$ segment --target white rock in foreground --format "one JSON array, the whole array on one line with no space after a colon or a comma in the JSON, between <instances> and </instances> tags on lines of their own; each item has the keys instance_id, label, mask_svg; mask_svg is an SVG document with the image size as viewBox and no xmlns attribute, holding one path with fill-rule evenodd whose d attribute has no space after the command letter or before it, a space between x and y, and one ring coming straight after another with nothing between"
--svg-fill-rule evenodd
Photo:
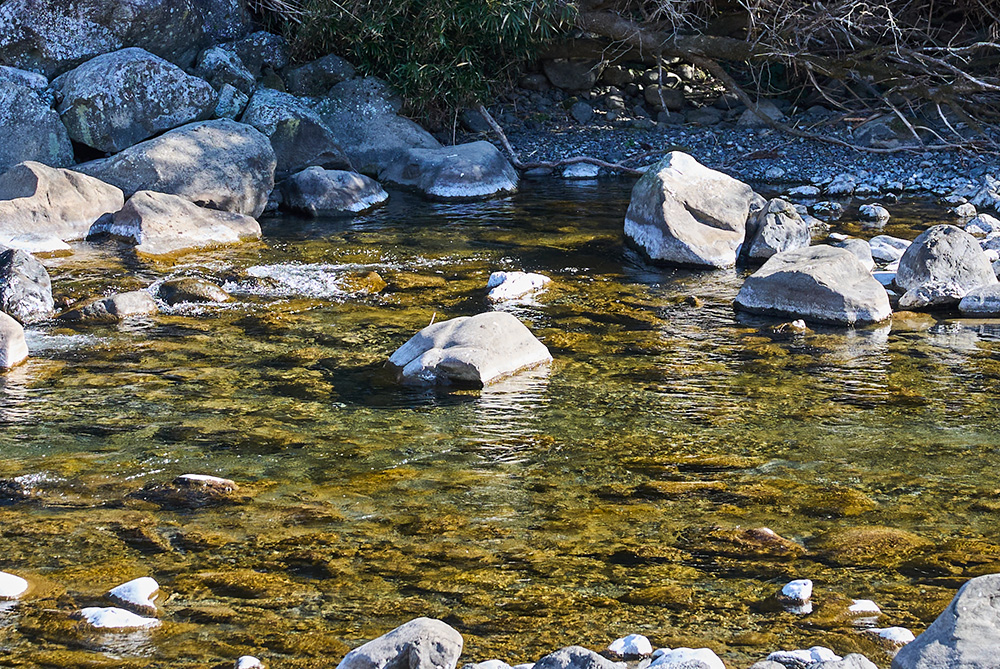
<instances>
[{"instance_id":1,"label":"white rock in foreground","mask_svg":"<svg viewBox=\"0 0 1000 669\"><path fill-rule=\"evenodd\" d=\"M100 629L117 629L121 630L134 629L148 629L157 627L161 625L159 619L143 617L124 609L113 607L88 607L81 610L77 615L92 627Z\"/></svg>"},{"instance_id":2,"label":"white rock in foreground","mask_svg":"<svg viewBox=\"0 0 1000 669\"><path fill-rule=\"evenodd\" d=\"M608 648L609 651L618 655L625 656L640 655L638 656L650 655L653 651L651 644L647 637L639 634L631 634L624 637L617 639L610 644Z\"/></svg>"},{"instance_id":3,"label":"white rock in foreground","mask_svg":"<svg viewBox=\"0 0 1000 669\"><path fill-rule=\"evenodd\" d=\"M773 652L767 656L766 660L777 662L786 665L796 665L807 666L818 662L837 661L843 659L828 648L819 646L815 646L808 649L802 649L787 651L779 651Z\"/></svg>"},{"instance_id":4,"label":"white rock in foreground","mask_svg":"<svg viewBox=\"0 0 1000 669\"><path fill-rule=\"evenodd\" d=\"M492 302L498 302L512 300L543 290L546 285L551 282L551 278L535 273L497 271L490 275L487 285L489 292L486 298Z\"/></svg>"},{"instance_id":5,"label":"white rock in foreground","mask_svg":"<svg viewBox=\"0 0 1000 669\"><path fill-rule=\"evenodd\" d=\"M248 654L237 659L235 665L235 669L264 669L263 663L257 658Z\"/></svg>"},{"instance_id":6,"label":"white rock in foreground","mask_svg":"<svg viewBox=\"0 0 1000 669\"><path fill-rule=\"evenodd\" d=\"M16 320L5 313L0 312L0 370L9 369L26 360L29 354L25 338L23 326Z\"/></svg>"},{"instance_id":7,"label":"white rock in foreground","mask_svg":"<svg viewBox=\"0 0 1000 669\"><path fill-rule=\"evenodd\" d=\"M454 669L463 647L463 637L453 628L442 621L429 618L417 618L349 652L338 665L336 669L383 669L387 667L405 667L409 669Z\"/></svg>"},{"instance_id":8,"label":"white rock in foreground","mask_svg":"<svg viewBox=\"0 0 1000 669\"><path fill-rule=\"evenodd\" d=\"M789 603L803 604L809 601L811 597L813 586L813 582L809 579L797 579L786 584L781 590L781 598Z\"/></svg>"},{"instance_id":9,"label":"white rock in foreground","mask_svg":"<svg viewBox=\"0 0 1000 669\"><path fill-rule=\"evenodd\" d=\"M490 312L471 317L460 317L427 326L393 353L386 366L396 377L397 381L405 385L461 385L484 386L513 374L549 363L552 358L547 348L514 316L505 312Z\"/></svg>"},{"instance_id":10,"label":"white rock in foreground","mask_svg":"<svg viewBox=\"0 0 1000 669\"><path fill-rule=\"evenodd\" d=\"M23 595L27 590L29 586L28 582L24 579L16 575L5 572L0 572L0 600L9 600L16 599Z\"/></svg>"},{"instance_id":11,"label":"white rock in foreground","mask_svg":"<svg viewBox=\"0 0 1000 669\"><path fill-rule=\"evenodd\" d=\"M864 631L868 634L875 635L891 645L898 646L903 646L915 640L915 636L910 630L900 627L889 627L891 628L871 629Z\"/></svg>"},{"instance_id":12,"label":"white rock in foreground","mask_svg":"<svg viewBox=\"0 0 1000 669\"><path fill-rule=\"evenodd\" d=\"M724 663L714 652L707 648L692 649L688 648L678 648L664 652L660 655L649 665L649 669L656 667L663 669L726 669Z\"/></svg>"},{"instance_id":13,"label":"white rock in foreground","mask_svg":"<svg viewBox=\"0 0 1000 669\"><path fill-rule=\"evenodd\" d=\"M111 589L107 594L110 599L121 606L145 615L155 615L157 611L155 603L155 599L159 592L159 585L152 577L140 577Z\"/></svg>"}]
</instances>

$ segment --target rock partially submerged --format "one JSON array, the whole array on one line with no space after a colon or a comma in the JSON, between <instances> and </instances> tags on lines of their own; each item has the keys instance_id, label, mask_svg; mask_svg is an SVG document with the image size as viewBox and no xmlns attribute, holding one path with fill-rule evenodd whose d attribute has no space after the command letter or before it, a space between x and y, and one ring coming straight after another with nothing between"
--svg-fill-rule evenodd
<instances>
[{"instance_id":1,"label":"rock partially submerged","mask_svg":"<svg viewBox=\"0 0 1000 669\"><path fill-rule=\"evenodd\" d=\"M638 657L651 655L653 651L650 641L644 635L638 634L631 634L615 640L608 646L608 651L616 655L624 657Z\"/></svg>"},{"instance_id":2,"label":"rock partially submerged","mask_svg":"<svg viewBox=\"0 0 1000 669\"><path fill-rule=\"evenodd\" d=\"M521 371L547 364L553 360L547 348L514 316L505 312L490 312L470 317L459 317L427 326L393 353L386 366L399 382L405 385L453 385L481 387Z\"/></svg>"},{"instance_id":3,"label":"rock partially submerged","mask_svg":"<svg viewBox=\"0 0 1000 669\"><path fill-rule=\"evenodd\" d=\"M777 253L808 247L811 240L810 227L791 203L775 197L754 216L747 230L747 242L744 247L744 254L751 260L764 261Z\"/></svg>"},{"instance_id":4,"label":"rock partially submerged","mask_svg":"<svg viewBox=\"0 0 1000 669\"><path fill-rule=\"evenodd\" d=\"M850 251L827 246L816 246L775 255L747 280L738 293L734 305L737 309L758 314L788 316L811 321L855 325L882 322L892 315L886 291Z\"/></svg>"},{"instance_id":5,"label":"rock partially submerged","mask_svg":"<svg viewBox=\"0 0 1000 669\"><path fill-rule=\"evenodd\" d=\"M54 305L49 274L42 263L29 253L15 249L9 249L0 253L0 310L14 317L22 324L29 324L45 320L52 316Z\"/></svg>"},{"instance_id":6,"label":"rock partially submerged","mask_svg":"<svg viewBox=\"0 0 1000 669\"><path fill-rule=\"evenodd\" d=\"M204 248L214 247L260 239L262 230L254 218L243 214L200 207L183 197L150 191L139 191L132 196L120 211L102 218L91 228L90 237L107 234L134 244L136 253L152 256L171 256Z\"/></svg>"},{"instance_id":7,"label":"rock partially submerged","mask_svg":"<svg viewBox=\"0 0 1000 669\"><path fill-rule=\"evenodd\" d=\"M0 370L7 370L22 362L27 358L29 353L25 339L23 327L18 321L4 313L0 312Z\"/></svg>"},{"instance_id":8,"label":"rock partially submerged","mask_svg":"<svg viewBox=\"0 0 1000 669\"><path fill-rule=\"evenodd\" d=\"M901 308L914 309L955 306L966 294L979 287L995 285L998 281L990 263L978 242L968 233L953 225L943 224L931 227L916 238L900 258L895 283L905 291L899 302Z\"/></svg>"},{"instance_id":9,"label":"rock partially submerged","mask_svg":"<svg viewBox=\"0 0 1000 669\"><path fill-rule=\"evenodd\" d=\"M195 277L183 277L164 281L157 290L158 297L170 305L174 305L185 302L194 303L226 302L231 299L231 295L221 287L209 281Z\"/></svg>"},{"instance_id":10,"label":"rock partially submerged","mask_svg":"<svg viewBox=\"0 0 1000 669\"><path fill-rule=\"evenodd\" d=\"M898 261L906 250L911 244L910 241L887 235L879 235L870 239L869 242L872 257L877 261L884 263L892 263Z\"/></svg>"},{"instance_id":11,"label":"rock partially submerged","mask_svg":"<svg viewBox=\"0 0 1000 669\"><path fill-rule=\"evenodd\" d=\"M513 300L542 291L551 280L549 277L535 273L497 271L490 275L487 285L488 292L487 299L493 303Z\"/></svg>"},{"instance_id":12,"label":"rock partially submerged","mask_svg":"<svg viewBox=\"0 0 1000 669\"><path fill-rule=\"evenodd\" d=\"M237 504L245 501L242 496L238 495L239 487L234 481L209 475L193 474L187 474L176 477L169 483L152 482L130 496L156 504L164 509L190 509Z\"/></svg>"},{"instance_id":13,"label":"rock partially submerged","mask_svg":"<svg viewBox=\"0 0 1000 669\"><path fill-rule=\"evenodd\" d=\"M410 149L378 175L381 181L417 191L431 199L465 201L490 198L513 193L518 189L518 173L497 148L485 140L460 145L430 149L418 148Z\"/></svg>"},{"instance_id":14,"label":"rock partially submerged","mask_svg":"<svg viewBox=\"0 0 1000 669\"><path fill-rule=\"evenodd\" d=\"M615 663L588 649L578 646L568 646L547 655L538 660L534 665L534 669L624 669L624 663Z\"/></svg>"},{"instance_id":15,"label":"rock partially submerged","mask_svg":"<svg viewBox=\"0 0 1000 669\"><path fill-rule=\"evenodd\" d=\"M0 571L0 601L17 599L26 593L29 587L28 581L16 575Z\"/></svg>"},{"instance_id":16,"label":"rock partially submerged","mask_svg":"<svg viewBox=\"0 0 1000 669\"><path fill-rule=\"evenodd\" d=\"M161 621L155 618L143 617L121 608L113 607L87 607L77 613L76 617L82 620L93 628L105 630L123 630L150 629L161 626Z\"/></svg>"},{"instance_id":17,"label":"rock partially submerged","mask_svg":"<svg viewBox=\"0 0 1000 669\"><path fill-rule=\"evenodd\" d=\"M76 305L59 315L60 320L79 322L112 323L135 317L145 316L156 314L159 310L154 299L144 291L131 291L102 298L93 298Z\"/></svg>"},{"instance_id":18,"label":"rock partially submerged","mask_svg":"<svg viewBox=\"0 0 1000 669\"><path fill-rule=\"evenodd\" d=\"M965 295L959 303L958 308L962 315L969 316L992 317L1000 316L1000 284L995 284L974 289Z\"/></svg>"},{"instance_id":19,"label":"rock partially submerged","mask_svg":"<svg viewBox=\"0 0 1000 669\"><path fill-rule=\"evenodd\" d=\"M330 170L317 166L313 166L293 175L284 181L282 185L283 205L289 209L312 216L342 213L359 213L384 203L389 196L377 181L358 173L340 170Z\"/></svg>"},{"instance_id":20,"label":"rock partially submerged","mask_svg":"<svg viewBox=\"0 0 1000 669\"><path fill-rule=\"evenodd\" d=\"M440 620L423 617L412 620L384 635L366 643L348 653L338 665L336 669L395 669L402 667L409 669L455 669L463 646L462 636L453 628Z\"/></svg>"},{"instance_id":21,"label":"rock partially submerged","mask_svg":"<svg viewBox=\"0 0 1000 669\"><path fill-rule=\"evenodd\" d=\"M155 616L157 612L155 601L159 592L159 585L152 577L140 577L111 589L108 593L108 597L117 604L138 614L149 616Z\"/></svg>"},{"instance_id":22,"label":"rock partially submerged","mask_svg":"<svg viewBox=\"0 0 1000 669\"><path fill-rule=\"evenodd\" d=\"M738 248L744 241L747 219L757 196L748 185L719 172L704 167L688 154L675 151L647 171L634 186L625 220L624 233L652 260L671 264L722 268L735 266Z\"/></svg>"},{"instance_id":23,"label":"rock partially submerged","mask_svg":"<svg viewBox=\"0 0 1000 669\"><path fill-rule=\"evenodd\" d=\"M663 649L662 653L658 650L653 662L649 665L650 669L656 668L661 669L726 669L721 659L711 650L707 648L692 649L683 647L674 649Z\"/></svg>"}]
</instances>

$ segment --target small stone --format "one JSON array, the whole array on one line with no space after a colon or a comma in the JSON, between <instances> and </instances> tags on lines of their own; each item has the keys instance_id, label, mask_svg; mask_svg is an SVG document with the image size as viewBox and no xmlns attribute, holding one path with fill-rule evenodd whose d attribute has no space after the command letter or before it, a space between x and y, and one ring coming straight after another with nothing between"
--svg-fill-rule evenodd
<instances>
[{"instance_id":1,"label":"small stone","mask_svg":"<svg viewBox=\"0 0 1000 669\"><path fill-rule=\"evenodd\" d=\"M813 582L809 579L798 579L788 583L781 589L779 599L790 603L801 604L808 602L811 597L813 586Z\"/></svg>"},{"instance_id":2,"label":"small stone","mask_svg":"<svg viewBox=\"0 0 1000 669\"><path fill-rule=\"evenodd\" d=\"M597 165L586 163L575 163L566 166L563 170L562 175L564 179L592 179L598 177L600 169Z\"/></svg>"},{"instance_id":3,"label":"small stone","mask_svg":"<svg viewBox=\"0 0 1000 669\"><path fill-rule=\"evenodd\" d=\"M497 302L513 300L539 292L552 280L548 277L534 273L497 271L491 274L487 284L489 291L487 298L490 302Z\"/></svg>"},{"instance_id":4,"label":"small stone","mask_svg":"<svg viewBox=\"0 0 1000 669\"><path fill-rule=\"evenodd\" d=\"M773 652L767 656L767 660L779 663L788 667L805 667L818 662L835 661L843 659L828 648L819 646L815 646L808 649L802 649L787 651L779 651Z\"/></svg>"},{"instance_id":5,"label":"small stone","mask_svg":"<svg viewBox=\"0 0 1000 669\"><path fill-rule=\"evenodd\" d=\"M246 655L238 658L235 663L235 669L264 669L264 665L257 657Z\"/></svg>"},{"instance_id":6,"label":"small stone","mask_svg":"<svg viewBox=\"0 0 1000 669\"><path fill-rule=\"evenodd\" d=\"M18 599L28 590L29 585L28 581L16 575L0 571L0 601Z\"/></svg>"},{"instance_id":7,"label":"small stone","mask_svg":"<svg viewBox=\"0 0 1000 669\"><path fill-rule=\"evenodd\" d=\"M632 634L615 640L609 645L608 650L617 655L626 657L633 656L645 656L650 655L653 651L651 644L646 636L638 634Z\"/></svg>"},{"instance_id":8,"label":"small stone","mask_svg":"<svg viewBox=\"0 0 1000 669\"><path fill-rule=\"evenodd\" d=\"M951 211L957 218L971 218L977 216L977 211L975 205L966 202L954 207Z\"/></svg>"},{"instance_id":9,"label":"small stone","mask_svg":"<svg viewBox=\"0 0 1000 669\"><path fill-rule=\"evenodd\" d=\"M810 185L802 185L804 186L795 187L788 190L787 194L791 196L808 197L815 197L820 194L820 190L818 187Z\"/></svg>"},{"instance_id":10,"label":"small stone","mask_svg":"<svg viewBox=\"0 0 1000 669\"><path fill-rule=\"evenodd\" d=\"M497 659L493 659L477 663L471 663L464 665L462 669L513 669L509 664Z\"/></svg>"},{"instance_id":11,"label":"small stone","mask_svg":"<svg viewBox=\"0 0 1000 669\"><path fill-rule=\"evenodd\" d=\"M140 577L111 589L107 594L110 599L121 606L143 615L154 616L157 612L155 600L159 592L159 584L151 577Z\"/></svg>"},{"instance_id":12,"label":"small stone","mask_svg":"<svg viewBox=\"0 0 1000 669\"><path fill-rule=\"evenodd\" d=\"M582 101L577 101L570 109L570 114L578 123L583 124L589 123L594 117L594 110L590 105Z\"/></svg>"},{"instance_id":13,"label":"small stone","mask_svg":"<svg viewBox=\"0 0 1000 669\"><path fill-rule=\"evenodd\" d=\"M784 177L786 173L785 170L780 167L776 166L772 166L765 171L765 178L769 180L778 180Z\"/></svg>"},{"instance_id":14,"label":"small stone","mask_svg":"<svg viewBox=\"0 0 1000 669\"><path fill-rule=\"evenodd\" d=\"M209 475L193 474L186 474L176 477L170 484L152 482L130 496L156 504L165 509L195 509L212 506L237 504L244 500L236 495L240 487L232 480Z\"/></svg>"},{"instance_id":15,"label":"small stone","mask_svg":"<svg viewBox=\"0 0 1000 669\"><path fill-rule=\"evenodd\" d=\"M829 201L822 201L811 205L810 209L813 214L826 220L835 220L840 218L843 214L844 206L837 202Z\"/></svg>"},{"instance_id":16,"label":"small stone","mask_svg":"<svg viewBox=\"0 0 1000 669\"><path fill-rule=\"evenodd\" d=\"M857 179L854 175L847 173L841 173L835 177L826 187L826 192L831 195L851 195L854 191L857 185Z\"/></svg>"},{"instance_id":17,"label":"small stone","mask_svg":"<svg viewBox=\"0 0 1000 669\"><path fill-rule=\"evenodd\" d=\"M228 301L231 297L229 293L217 285L209 281L194 277L183 277L166 281L161 284L157 293L160 298L171 306L186 302L199 303Z\"/></svg>"},{"instance_id":18,"label":"small stone","mask_svg":"<svg viewBox=\"0 0 1000 669\"><path fill-rule=\"evenodd\" d=\"M880 227L887 223L890 218L889 212L883 206L876 204L864 204L859 209L859 219L865 222L873 223Z\"/></svg>"},{"instance_id":19,"label":"small stone","mask_svg":"<svg viewBox=\"0 0 1000 669\"><path fill-rule=\"evenodd\" d=\"M995 217L988 214L978 214L966 223L964 227L965 231L973 235L990 237L1000 235L1000 221Z\"/></svg>"},{"instance_id":20,"label":"small stone","mask_svg":"<svg viewBox=\"0 0 1000 669\"><path fill-rule=\"evenodd\" d=\"M87 607L78 612L76 616L95 628L124 630L135 629L148 629L157 627L162 624L158 619L143 617L124 609L113 607Z\"/></svg>"},{"instance_id":21,"label":"small stone","mask_svg":"<svg viewBox=\"0 0 1000 669\"><path fill-rule=\"evenodd\" d=\"M59 315L59 319L69 321L94 322L117 322L128 318L155 314L159 311L155 301L148 293L142 291L133 291L104 298L95 298L84 302Z\"/></svg>"},{"instance_id":22,"label":"small stone","mask_svg":"<svg viewBox=\"0 0 1000 669\"><path fill-rule=\"evenodd\" d=\"M856 598L848 608L848 612L854 615L863 616L877 615L881 614L881 610L875 602L871 600L856 600Z\"/></svg>"},{"instance_id":23,"label":"small stone","mask_svg":"<svg viewBox=\"0 0 1000 669\"><path fill-rule=\"evenodd\" d=\"M417 618L349 652L338 665L336 669L384 669L388 667L405 667L409 669L454 669L463 647L463 639L459 632L442 621L428 618Z\"/></svg>"},{"instance_id":24,"label":"small stone","mask_svg":"<svg viewBox=\"0 0 1000 669\"><path fill-rule=\"evenodd\" d=\"M894 646L900 647L915 640L915 636L910 630L900 627L889 627L891 628L873 629L866 630L866 633L879 637Z\"/></svg>"},{"instance_id":25,"label":"small stone","mask_svg":"<svg viewBox=\"0 0 1000 669\"><path fill-rule=\"evenodd\" d=\"M886 235L879 235L869 240L872 257L877 261L885 263L898 261L912 242L899 238Z\"/></svg>"}]
</instances>

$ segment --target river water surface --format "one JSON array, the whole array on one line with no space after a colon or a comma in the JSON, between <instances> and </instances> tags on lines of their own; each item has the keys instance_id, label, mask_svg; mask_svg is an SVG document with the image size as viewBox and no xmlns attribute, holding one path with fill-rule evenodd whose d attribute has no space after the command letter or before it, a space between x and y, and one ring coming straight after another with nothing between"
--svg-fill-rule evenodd
<instances>
[{"instance_id":1,"label":"river water surface","mask_svg":"<svg viewBox=\"0 0 1000 669\"><path fill-rule=\"evenodd\" d=\"M47 259L56 292L75 297L143 287L172 275L199 275L225 284L237 299L221 306L171 308L158 317L115 326L40 325L29 330L30 361L0 379L0 478L31 495L0 497L0 569L29 577L34 589L21 603L0 603L0 667L222 667L241 654L256 654L274 667L334 667L346 650L417 616L441 617L465 635L465 661L528 662L562 646L578 643L599 650L617 637L642 632L658 646L710 646L732 667L746 667L772 650L826 645L841 653L859 651L886 667L887 657L843 612L852 597L876 600L884 616L862 624L924 629L968 577L1000 570L1000 430L1000 322L904 317L883 328L775 333L776 321L736 319L731 308L742 271L697 272L651 267L623 245L622 223L632 183L605 181L574 184L529 183L512 199L467 205L429 204L395 192L387 208L353 220L264 220L264 243L185 257L179 265L139 263L107 245L78 245L72 257ZM394 389L378 373L388 355L428 322L485 311L485 279L496 269L542 271L555 281L535 302L508 306L550 349L556 361L547 372L522 375L481 392ZM69 616L124 580L148 574L162 584L161 629L132 634L93 634ZM185 473L214 474L240 483L241 504L193 510L164 509L129 496L141 487ZM814 579L816 609L808 616L784 611L770 597L793 577ZM909 205L887 231L912 238L945 210ZM770 541L762 526L797 544ZM877 233L844 224L844 230L866 237Z\"/></svg>"}]
</instances>

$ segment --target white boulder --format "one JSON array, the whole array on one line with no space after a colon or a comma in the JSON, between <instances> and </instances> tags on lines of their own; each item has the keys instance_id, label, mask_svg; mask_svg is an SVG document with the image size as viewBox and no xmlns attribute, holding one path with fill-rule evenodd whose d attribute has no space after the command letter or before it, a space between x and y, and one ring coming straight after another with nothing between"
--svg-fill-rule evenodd
<instances>
[{"instance_id":1,"label":"white boulder","mask_svg":"<svg viewBox=\"0 0 1000 669\"><path fill-rule=\"evenodd\" d=\"M140 614L152 616L157 614L155 601L159 591L159 584L152 577L141 577L115 587L108 592L108 596L112 601L121 606Z\"/></svg>"},{"instance_id":2,"label":"white boulder","mask_svg":"<svg viewBox=\"0 0 1000 669\"><path fill-rule=\"evenodd\" d=\"M650 642L647 637L639 634L631 634L615 640L609 645L608 650L611 652L621 656L644 656L652 654L653 650Z\"/></svg>"},{"instance_id":3,"label":"white boulder","mask_svg":"<svg viewBox=\"0 0 1000 669\"><path fill-rule=\"evenodd\" d=\"M0 600L11 600L19 598L28 590L29 585L28 581L16 575L5 572L0 572Z\"/></svg>"},{"instance_id":4,"label":"white boulder","mask_svg":"<svg viewBox=\"0 0 1000 669\"><path fill-rule=\"evenodd\" d=\"M551 280L550 278L540 274L515 271L511 272L497 271L490 275L487 285L488 292L487 299L493 303L513 300L542 291Z\"/></svg>"},{"instance_id":5,"label":"white boulder","mask_svg":"<svg viewBox=\"0 0 1000 669\"><path fill-rule=\"evenodd\" d=\"M161 621L155 618L143 617L121 608L113 607L87 607L78 612L77 616L92 627L99 629L126 630L155 628L161 625Z\"/></svg>"}]
</instances>

